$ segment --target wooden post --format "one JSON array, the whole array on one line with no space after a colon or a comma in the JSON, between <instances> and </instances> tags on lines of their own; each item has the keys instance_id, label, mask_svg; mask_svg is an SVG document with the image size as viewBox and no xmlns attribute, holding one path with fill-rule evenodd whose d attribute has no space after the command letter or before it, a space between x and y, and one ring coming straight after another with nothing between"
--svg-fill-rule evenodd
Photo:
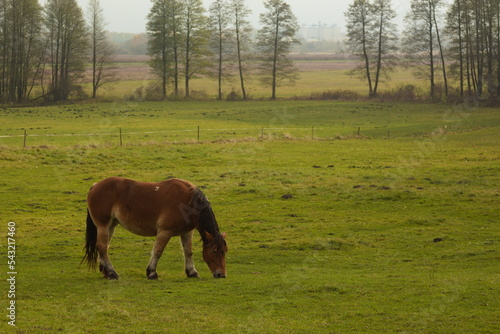
<instances>
[{"instance_id":1,"label":"wooden post","mask_svg":"<svg viewBox=\"0 0 500 334\"><path fill-rule=\"evenodd\" d=\"M312 139L314 139L314 126L312 126Z\"/></svg>"},{"instance_id":2,"label":"wooden post","mask_svg":"<svg viewBox=\"0 0 500 334\"><path fill-rule=\"evenodd\" d=\"M360 136L360 127L358 127L358 136Z\"/></svg>"},{"instance_id":3,"label":"wooden post","mask_svg":"<svg viewBox=\"0 0 500 334\"><path fill-rule=\"evenodd\" d=\"M197 129L197 139L199 143L200 140L200 126L198 126Z\"/></svg>"},{"instance_id":4,"label":"wooden post","mask_svg":"<svg viewBox=\"0 0 500 334\"><path fill-rule=\"evenodd\" d=\"M28 131L24 130L24 135L23 148L26 148L27 136L27 132Z\"/></svg>"},{"instance_id":5,"label":"wooden post","mask_svg":"<svg viewBox=\"0 0 500 334\"><path fill-rule=\"evenodd\" d=\"M120 142L120 146L123 146L122 135L122 129L120 126L119 130Z\"/></svg>"}]
</instances>

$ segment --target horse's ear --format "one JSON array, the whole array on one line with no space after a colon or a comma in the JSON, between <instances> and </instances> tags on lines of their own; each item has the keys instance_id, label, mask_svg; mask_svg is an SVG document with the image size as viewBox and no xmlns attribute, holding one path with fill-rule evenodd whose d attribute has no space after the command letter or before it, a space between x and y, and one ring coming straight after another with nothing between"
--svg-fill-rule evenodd
<instances>
[{"instance_id":1,"label":"horse's ear","mask_svg":"<svg viewBox=\"0 0 500 334\"><path fill-rule=\"evenodd\" d=\"M226 232L222 233L223 238L226 239L226 233L224 233Z\"/></svg>"},{"instance_id":2,"label":"horse's ear","mask_svg":"<svg viewBox=\"0 0 500 334\"><path fill-rule=\"evenodd\" d=\"M205 231L206 236L208 241L212 241L214 238L209 232Z\"/></svg>"}]
</instances>

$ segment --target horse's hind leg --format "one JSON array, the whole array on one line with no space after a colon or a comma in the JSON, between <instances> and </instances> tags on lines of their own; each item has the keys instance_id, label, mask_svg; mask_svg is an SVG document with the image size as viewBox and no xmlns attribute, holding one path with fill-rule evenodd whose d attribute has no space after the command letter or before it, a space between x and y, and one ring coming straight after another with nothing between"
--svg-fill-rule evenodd
<instances>
[{"instance_id":1,"label":"horse's hind leg","mask_svg":"<svg viewBox=\"0 0 500 334\"><path fill-rule=\"evenodd\" d=\"M118 275L114 269L108 256L108 246L114 230L115 224L110 226L98 227L98 233L96 246L98 250L100 259L100 270L104 275L105 278L112 279L118 279Z\"/></svg>"},{"instance_id":2,"label":"horse's hind leg","mask_svg":"<svg viewBox=\"0 0 500 334\"><path fill-rule=\"evenodd\" d=\"M183 248L184 252L185 264L185 272L188 278L197 278L200 276L195 268L194 263L192 257L192 241L193 231L191 231L183 235L181 235L181 241Z\"/></svg>"},{"instance_id":3,"label":"horse's hind leg","mask_svg":"<svg viewBox=\"0 0 500 334\"><path fill-rule=\"evenodd\" d=\"M154 245L151 258L147 268L146 273L148 279L158 279L158 275L156 270L158 261L162 255L165 248L172 236L172 233L168 231L160 231L157 235Z\"/></svg>"}]
</instances>

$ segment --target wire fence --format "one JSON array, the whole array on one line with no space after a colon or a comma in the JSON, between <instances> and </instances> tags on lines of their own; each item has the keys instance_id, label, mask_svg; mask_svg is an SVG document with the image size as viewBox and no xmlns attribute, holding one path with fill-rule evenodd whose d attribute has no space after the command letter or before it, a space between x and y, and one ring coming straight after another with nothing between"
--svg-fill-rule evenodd
<instances>
[{"instance_id":1,"label":"wire fence","mask_svg":"<svg viewBox=\"0 0 500 334\"><path fill-rule=\"evenodd\" d=\"M38 133L34 130L25 130L20 134L10 134L0 135L0 145L4 147L19 147L62 146L95 145L93 146L107 145L115 146L149 144L154 143L174 143L183 142L187 143L211 141L254 139L319 139L326 140L341 139L345 137L363 137L360 127L347 130L341 132L336 129L312 126L308 127L278 127L232 128L203 128L198 126L193 129L161 130L147 131L130 130L119 128L89 133ZM390 138L390 130L386 130L385 137ZM370 130L366 135L373 135L373 130Z\"/></svg>"}]
</instances>

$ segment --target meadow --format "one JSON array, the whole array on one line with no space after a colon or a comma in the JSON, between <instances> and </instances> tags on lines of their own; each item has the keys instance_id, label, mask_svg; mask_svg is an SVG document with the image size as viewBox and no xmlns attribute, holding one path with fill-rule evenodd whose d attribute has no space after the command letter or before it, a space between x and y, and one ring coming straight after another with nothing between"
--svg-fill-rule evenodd
<instances>
[{"instance_id":1,"label":"meadow","mask_svg":"<svg viewBox=\"0 0 500 334\"><path fill-rule=\"evenodd\" d=\"M216 333L495 333L500 331L499 315L500 167L500 115L498 109L481 108L474 104L459 105L300 101L194 102L128 102L0 109L1 228L3 232L2 275L7 280L7 247L8 222L15 222L16 272L15 298L8 297L8 284L2 290L3 332L30 333ZM185 279L180 243L173 238L158 265L159 281L148 281L144 273L154 241L117 228L109 253L121 280L109 282L80 264L83 253L87 190L94 182L113 175L148 181L160 181L172 177L187 179L201 187L210 200L222 231L228 233L227 279L213 279L202 260L200 239L194 243L195 263L202 279ZM16 327L8 326L7 309L10 300L16 301ZM25 129L28 133L26 149L21 134ZM123 136L121 146L116 129L122 128ZM202 127L199 141L195 128Z\"/></svg>"},{"instance_id":2,"label":"meadow","mask_svg":"<svg viewBox=\"0 0 500 334\"><path fill-rule=\"evenodd\" d=\"M368 86L366 80L351 76L347 73L356 65L352 60L335 59L326 55L324 58L310 55L294 55L294 63L299 72L299 80L293 85L289 85L286 81L278 87L277 94L279 98L308 98L312 95L328 91L348 90L363 96L368 96ZM114 66L115 82L106 83L99 91L99 98L110 101L122 100L128 98L136 100L147 99L147 89L153 83L155 79L144 56L133 56L125 59L119 58ZM379 92L389 92L406 85L412 85L416 87L416 93L420 95L427 95L428 87L427 81L414 76L411 69L400 67L395 68L388 78L381 80ZM192 97L205 99L217 97L218 89L215 78L204 75L196 75L191 81ZM271 91L270 87L262 86L256 73L257 63L249 63L250 70L246 80L246 90L250 99L266 99L270 97ZM233 69L231 75L227 75L223 83L223 93L225 97L233 91L240 95L240 84L238 75ZM91 76L88 72L82 84L85 93L90 95L91 87ZM439 84L439 78L436 79Z\"/></svg>"}]
</instances>

